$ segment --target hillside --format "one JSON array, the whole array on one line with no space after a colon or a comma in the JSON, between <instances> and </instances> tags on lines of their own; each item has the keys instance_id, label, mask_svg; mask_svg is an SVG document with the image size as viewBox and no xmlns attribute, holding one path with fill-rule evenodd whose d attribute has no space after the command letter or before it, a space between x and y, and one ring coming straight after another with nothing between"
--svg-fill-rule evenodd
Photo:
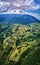
<instances>
[{"instance_id":1,"label":"hillside","mask_svg":"<svg viewBox=\"0 0 40 65\"><path fill-rule=\"evenodd\" d=\"M16 24L9 25L6 23L0 23L0 65L40 65L40 23L33 23L28 25L24 25Z\"/></svg>"}]
</instances>

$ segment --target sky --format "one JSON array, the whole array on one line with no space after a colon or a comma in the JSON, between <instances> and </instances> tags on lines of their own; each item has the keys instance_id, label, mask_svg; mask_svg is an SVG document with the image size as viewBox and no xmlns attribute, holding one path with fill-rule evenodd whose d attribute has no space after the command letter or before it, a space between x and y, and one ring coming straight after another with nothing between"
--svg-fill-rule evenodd
<instances>
[{"instance_id":1,"label":"sky","mask_svg":"<svg viewBox=\"0 0 40 65\"><path fill-rule=\"evenodd\" d=\"M0 0L0 14L28 14L34 16L39 19L40 19L40 0Z\"/></svg>"}]
</instances>

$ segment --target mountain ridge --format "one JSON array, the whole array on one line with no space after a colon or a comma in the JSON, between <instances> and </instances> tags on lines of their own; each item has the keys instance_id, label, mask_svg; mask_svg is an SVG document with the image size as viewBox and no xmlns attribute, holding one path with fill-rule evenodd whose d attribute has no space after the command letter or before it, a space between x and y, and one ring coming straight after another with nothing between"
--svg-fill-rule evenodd
<instances>
[{"instance_id":1,"label":"mountain ridge","mask_svg":"<svg viewBox=\"0 0 40 65\"><path fill-rule=\"evenodd\" d=\"M5 21L11 23L16 23L23 24L27 24L36 22L40 22L40 20L39 20L36 18L30 15L24 15L16 14L18 15L14 14L4 14L6 15L2 14L4 15L0 15L0 22L4 21L5 23Z\"/></svg>"}]
</instances>

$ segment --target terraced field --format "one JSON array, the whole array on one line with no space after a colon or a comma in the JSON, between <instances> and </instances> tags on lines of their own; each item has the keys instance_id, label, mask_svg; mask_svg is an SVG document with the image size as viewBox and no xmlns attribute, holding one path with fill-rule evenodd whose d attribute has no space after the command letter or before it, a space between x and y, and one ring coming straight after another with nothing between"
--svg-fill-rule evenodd
<instances>
[{"instance_id":1,"label":"terraced field","mask_svg":"<svg viewBox=\"0 0 40 65\"><path fill-rule=\"evenodd\" d=\"M34 23L27 25L14 24L10 25L6 23L0 23L0 65L40 65L40 23Z\"/></svg>"}]
</instances>

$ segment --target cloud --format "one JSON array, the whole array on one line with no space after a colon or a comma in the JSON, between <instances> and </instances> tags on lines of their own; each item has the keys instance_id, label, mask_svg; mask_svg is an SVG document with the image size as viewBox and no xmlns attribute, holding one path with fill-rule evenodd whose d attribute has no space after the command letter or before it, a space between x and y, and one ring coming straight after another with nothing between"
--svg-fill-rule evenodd
<instances>
[{"instance_id":1,"label":"cloud","mask_svg":"<svg viewBox=\"0 0 40 65\"><path fill-rule=\"evenodd\" d=\"M0 13L3 12L9 11L8 10L10 7L10 3L6 2L8 3L2 2L0 2Z\"/></svg>"},{"instance_id":2,"label":"cloud","mask_svg":"<svg viewBox=\"0 0 40 65\"><path fill-rule=\"evenodd\" d=\"M40 18L40 16L37 14L31 13L26 11L30 11L31 9L31 11L40 9L40 4L35 3L34 0L0 0L0 14L29 14L34 16L38 18Z\"/></svg>"},{"instance_id":3,"label":"cloud","mask_svg":"<svg viewBox=\"0 0 40 65\"><path fill-rule=\"evenodd\" d=\"M25 10L26 9L26 10L37 10L37 9L40 9L40 5L39 4L37 5L34 3L34 0L2 0L0 1L0 10L1 10L0 12L7 9L8 12L8 7L10 11L12 9L14 10L14 9L21 9L21 10ZM5 1L4 3L3 1ZM7 2L6 2L7 1Z\"/></svg>"},{"instance_id":4,"label":"cloud","mask_svg":"<svg viewBox=\"0 0 40 65\"><path fill-rule=\"evenodd\" d=\"M32 10L36 10L40 8L40 5L35 5L34 0L17 0L13 1L14 0L10 1L13 8L19 9L17 8L22 9Z\"/></svg>"}]
</instances>

